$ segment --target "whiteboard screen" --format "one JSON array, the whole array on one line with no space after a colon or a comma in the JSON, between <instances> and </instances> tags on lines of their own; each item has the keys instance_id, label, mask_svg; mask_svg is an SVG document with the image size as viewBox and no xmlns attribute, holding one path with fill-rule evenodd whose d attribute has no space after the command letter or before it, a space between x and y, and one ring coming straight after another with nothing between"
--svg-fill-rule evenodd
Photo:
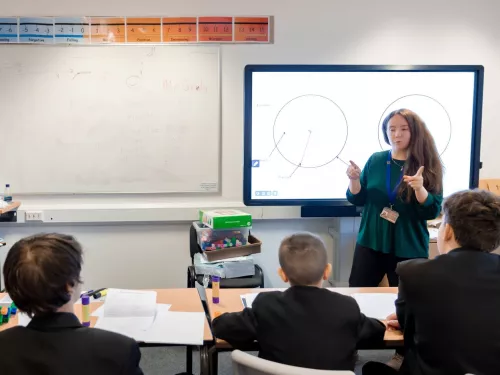
<instances>
[{"instance_id":1,"label":"whiteboard screen","mask_svg":"<svg viewBox=\"0 0 500 375\"><path fill-rule=\"evenodd\" d=\"M384 141L381 126L384 117L392 111L401 108L411 109L422 117L434 137L445 168L444 185L445 196L462 189L468 189L477 177L479 145L474 144L479 127L476 104L477 70L449 71L417 70L397 71L385 70L335 71L335 67L329 67L275 68L264 67L262 72L257 68L247 68L245 134L245 204L297 204L345 200L348 181L346 174L347 164L351 160L362 168L372 153L391 148Z\"/></svg>"},{"instance_id":2,"label":"whiteboard screen","mask_svg":"<svg viewBox=\"0 0 500 375\"><path fill-rule=\"evenodd\" d=\"M220 95L219 48L200 46L22 46L0 46L0 132L2 139L0 150L0 183L10 183L15 193L92 193L219 192L220 138Z\"/></svg>"}]
</instances>

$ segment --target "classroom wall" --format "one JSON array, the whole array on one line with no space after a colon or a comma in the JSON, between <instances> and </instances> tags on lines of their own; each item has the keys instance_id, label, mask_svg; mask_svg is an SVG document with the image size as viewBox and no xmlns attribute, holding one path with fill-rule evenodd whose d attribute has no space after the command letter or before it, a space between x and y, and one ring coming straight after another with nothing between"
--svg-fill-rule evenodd
<instances>
[{"instance_id":1,"label":"classroom wall","mask_svg":"<svg viewBox=\"0 0 500 375\"><path fill-rule=\"evenodd\" d=\"M187 279L187 267L191 262L189 252L189 223L173 223L171 224L113 225L54 226L48 227L17 226L6 231L0 226L0 232L4 231L5 239L11 244L23 237L39 231L51 231L68 233L75 236L82 244L85 252L83 276L85 287L94 289L102 286L128 288L153 288L186 287ZM262 221L254 224L253 233L263 242L262 253L255 255L255 261L264 269L265 285L271 287L280 287L285 285L276 273L279 266L277 255L277 247L282 238L294 232L306 230L315 232L323 238L329 249L333 248L333 239L329 234L329 229L335 226L335 220L306 219L302 221L294 220L279 220L267 222ZM0 262L3 264L7 249L0 248ZM329 257L332 262L332 251Z\"/></svg>"},{"instance_id":2,"label":"classroom wall","mask_svg":"<svg viewBox=\"0 0 500 375\"><path fill-rule=\"evenodd\" d=\"M487 178L500 177L500 165L496 149L500 136L495 107L499 100L500 67L500 28L497 23L500 5L496 0L471 1L465 0L447 1L425 0L414 2L361 0L353 2L333 0L292 0L282 1L256 0L249 2L225 0L148 0L136 1L128 0L86 1L62 0L42 1L38 0L9 2L0 0L0 14L5 15L265 15L275 16L275 42L270 45L230 45L222 47L222 156L222 196L219 201L242 202L243 67L251 63L404 64L481 64L485 66L485 82L481 155L484 166L480 177ZM156 224L37 226L0 226L0 232L10 243L20 237L40 230L63 231L75 234L84 244L87 250L85 278L89 286L112 285L127 287L150 287L185 286L185 270L188 263L188 223L175 223ZM342 262L338 269L343 281L347 277L357 222L350 218L338 220L266 220L256 222L254 232L264 240L264 252L258 259L266 271L268 286L280 286L279 280L273 276L277 265L276 250L282 236L296 230L306 229L319 232L341 256ZM76 198L58 197L47 198L25 197L22 205L27 208L54 203L76 203ZM183 196L184 201L202 202L208 198ZM332 227L339 236L334 240L327 232ZM86 203L110 198L94 197L87 199ZM7 250L2 249L0 255L1 262ZM163 200L178 201L179 197L167 198Z\"/></svg>"}]
</instances>

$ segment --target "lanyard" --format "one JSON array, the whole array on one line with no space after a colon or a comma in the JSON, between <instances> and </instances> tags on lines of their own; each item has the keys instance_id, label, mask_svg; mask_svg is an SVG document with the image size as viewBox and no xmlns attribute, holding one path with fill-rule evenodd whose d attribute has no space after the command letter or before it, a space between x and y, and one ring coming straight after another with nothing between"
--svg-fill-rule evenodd
<instances>
[{"instance_id":1,"label":"lanyard","mask_svg":"<svg viewBox=\"0 0 500 375\"><path fill-rule=\"evenodd\" d=\"M396 185L394 189L395 190L391 190L391 151L389 151L387 160L386 171L386 187L389 200L391 207L394 205L397 194L397 191L398 187L402 180L403 176L403 170L401 170L401 173L399 181Z\"/></svg>"}]
</instances>

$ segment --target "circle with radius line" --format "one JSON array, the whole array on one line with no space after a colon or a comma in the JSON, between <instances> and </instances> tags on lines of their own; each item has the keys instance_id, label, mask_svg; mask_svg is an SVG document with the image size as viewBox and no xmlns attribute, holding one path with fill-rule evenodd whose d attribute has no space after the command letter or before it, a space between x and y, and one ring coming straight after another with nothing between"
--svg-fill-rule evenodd
<instances>
[{"instance_id":1,"label":"circle with radius line","mask_svg":"<svg viewBox=\"0 0 500 375\"><path fill-rule=\"evenodd\" d=\"M348 124L345 114L337 104L327 97L313 94L307 94L295 98L287 102L279 111L274 121L273 136L275 148L286 161L299 168L317 168L325 166L332 162L340 155L346 144L348 135Z\"/></svg>"},{"instance_id":2,"label":"circle with radius line","mask_svg":"<svg viewBox=\"0 0 500 375\"><path fill-rule=\"evenodd\" d=\"M392 102L384 111L379 121L378 133L379 135L379 142L381 149L386 150L391 148L385 142L382 127L382 123L386 116L393 111L404 108L409 109L416 113L423 120L434 139L439 155L444 154L448 147L451 140L452 132L452 125L450 116L444 106L438 101L430 96L419 94L411 94L399 98Z\"/></svg>"}]
</instances>

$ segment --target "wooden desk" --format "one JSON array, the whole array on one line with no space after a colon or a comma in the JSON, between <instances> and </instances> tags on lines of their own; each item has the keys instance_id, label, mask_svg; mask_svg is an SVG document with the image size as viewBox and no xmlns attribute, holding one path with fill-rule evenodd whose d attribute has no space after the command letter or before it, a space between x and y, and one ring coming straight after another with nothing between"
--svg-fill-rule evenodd
<instances>
[{"instance_id":1,"label":"wooden desk","mask_svg":"<svg viewBox=\"0 0 500 375\"><path fill-rule=\"evenodd\" d=\"M216 311L221 313L232 312L237 312L243 310L243 306L240 297L242 294L251 293L263 292L277 289L220 289L220 303L216 305L212 303L212 290L207 288L206 292L209 311L212 320ZM330 290L343 294L348 295L356 293L397 293L397 288L385 287L377 287L375 288L327 288ZM386 331L384 340L386 345L390 347L401 346L403 343L403 335L401 331ZM231 346L226 342L216 338L216 347L222 349L227 349Z\"/></svg>"},{"instance_id":2,"label":"wooden desk","mask_svg":"<svg viewBox=\"0 0 500 375\"><path fill-rule=\"evenodd\" d=\"M203 306L196 288L186 289L154 289L157 293L157 303L171 304L170 311L189 312L204 312ZM204 344L200 349L200 366L202 374L209 374L209 362L208 347L213 341L213 337L207 320L205 318L204 329ZM187 345L186 362L187 372L192 374L192 347ZM10 319L9 323L0 326L0 331L17 325L18 320L17 315ZM75 304L75 313L81 321L82 312L81 304ZM90 303L91 312L94 311L104 303L101 302ZM93 327L97 321L97 317L91 317L91 326ZM151 345L140 343L140 346L167 346L165 345ZM6 294L0 293L0 299Z\"/></svg>"}]
</instances>

